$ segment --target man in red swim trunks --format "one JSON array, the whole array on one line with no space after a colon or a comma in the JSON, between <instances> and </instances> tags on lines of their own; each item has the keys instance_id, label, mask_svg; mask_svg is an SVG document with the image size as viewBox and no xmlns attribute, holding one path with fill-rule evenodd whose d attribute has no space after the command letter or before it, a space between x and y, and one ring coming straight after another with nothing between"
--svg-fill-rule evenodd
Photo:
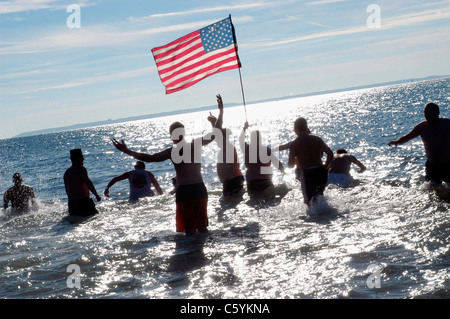
<instances>
[{"instance_id":1,"label":"man in red swim trunks","mask_svg":"<svg viewBox=\"0 0 450 319\"><path fill-rule=\"evenodd\" d=\"M216 123L214 127L213 132L194 140L189 144L184 137L185 133L183 124L179 122L173 122L169 129L174 146L154 154L139 153L128 149L124 141L119 142L113 138L113 145L120 151L138 160L146 162L159 162L167 160L171 160L175 166L177 184L176 191L176 232L184 232L190 236L195 235L197 231L201 233L207 232L208 221L207 212L207 208L208 194L201 175L201 160L202 146L209 144L215 139L215 129L221 129L221 123ZM223 104L220 95L217 95L218 106L221 113L223 112Z\"/></svg>"}]
</instances>

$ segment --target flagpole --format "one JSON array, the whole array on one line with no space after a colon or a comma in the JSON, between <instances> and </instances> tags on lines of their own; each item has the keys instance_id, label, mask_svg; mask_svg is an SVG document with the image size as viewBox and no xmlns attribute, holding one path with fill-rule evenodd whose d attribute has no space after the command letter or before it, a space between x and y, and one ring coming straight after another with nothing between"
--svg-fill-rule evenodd
<instances>
[{"instance_id":1,"label":"flagpole","mask_svg":"<svg viewBox=\"0 0 450 319\"><path fill-rule=\"evenodd\" d=\"M244 109L246 122L248 121L247 118L247 114L245 100L244 91L243 87L242 78L241 74L240 67L238 69L239 71L240 81L242 94L243 102Z\"/></svg>"}]
</instances>

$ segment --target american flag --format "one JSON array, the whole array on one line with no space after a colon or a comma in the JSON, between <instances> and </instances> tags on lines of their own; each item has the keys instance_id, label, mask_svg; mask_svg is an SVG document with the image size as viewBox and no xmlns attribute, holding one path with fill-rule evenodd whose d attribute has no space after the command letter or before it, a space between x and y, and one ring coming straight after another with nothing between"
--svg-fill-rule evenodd
<instances>
[{"instance_id":1,"label":"american flag","mask_svg":"<svg viewBox=\"0 0 450 319\"><path fill-rule=\"evenodd\" d=\"M188 34L164 46L152 48L152 51L161 80L166 89L166 95L189 87L202 80L216 73L241 67L240 61L237 52L237 44L235 40L234 28L230 17L227 18Z\"/></svg>"}]
</instances>

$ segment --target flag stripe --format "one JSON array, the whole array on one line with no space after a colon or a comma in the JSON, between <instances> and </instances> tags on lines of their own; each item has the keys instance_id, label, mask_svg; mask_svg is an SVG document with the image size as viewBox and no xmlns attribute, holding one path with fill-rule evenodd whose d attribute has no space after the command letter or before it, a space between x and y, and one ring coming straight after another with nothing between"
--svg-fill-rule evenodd
<instances>
[{"instance_id":1,"label":"flag stripe","mask_svg":"<svg viewBox=\"0 0 450 319\"><path fill-rule=\"evenodd\" d=\"M235 42L234 32L230 17L196 31L190 33L163 46L153 48L152 51L158 71L161 80L166 89L167 94L181 90L190 86L216 73L240 67L240 62L237 53L237 46Z\"/></svg>"},{"instance_id":2,"label":"flag stripe","mask_svg":"<svg viewBox=\"0 0 450 319\"><path fill-rule=\"evenodd\" d=\"M200 34L199 30L197 30L176 40L175 40L168 44L158 47L156 47L152 49L153 55L157 55L163 53L172 49L184 42L188 41L193 38L200 35Z\"/></svg>"},{"instance_id":3,"label":"flag stripe","mask_svg":"<svg viewBox=\"0 0 450 319\"><path fill-rule=\"evenodd\" d=\"M225 63L222 61L211 65L205 68L200 69L195 72L180 78L175 81L170 83L170 87L177 87L181 85L183 85L191 81L197 82L202 79L214 73L217 73L217 70L222 66L226 67L230 67L234 66L236 68L238 67L234 59L230 59L232 60Z\"/></svg>"},{"instance_id":4,"label":"flag stripe","mask_svg":"<svg viewBox=\"0 0 450 319\"><path fill-rule=\"evenodd\" d=\"M234 69L238 67L234 62L231 66L223 65L215 70L210 70L209 74L204 74L200 77L196 79L192 79L183 83L181 83L175 87L167 88L166 87L166 92L167 94L176 92L184 89L189 87L206 78L216 73L229 70Z\"/></svg>"},{"instance_id":5,"label":"flag stripe","mask_svg":"<svg viewBox=\"0 0 450 319\"><path fill-rule=\"evenodd\" d=\"M161 72L165 72L176 69L176 68L185 63L188 63L193 60L197 59L206 54L203 48L203 46L199 47L201 48L197 48L191 51L183 53L182 55L178 55L176 60L174 59L169 60L171 61L166 61L158 63L157 64L158 70Z\"/></svg>"},{"instance_id":6,"label":"flag stripe","mask_svg":"<svg viewBox=\"0 0 450 319\"><path fill-rule=\"evenodd\" d=\"M204 54L197 56L193 57L188 61L160 71L161 80L163 81L165 85L169 84L168 80L175 77L179 74L184 74L187 72L194 72L203 64L207 65L215 63L219 61L224 60L231 57L236 60L235 52L234 47L226 50L221 50L215 54Z\"/></svg>"},{"instance_id":7,"label":"flag stripe","mask_svg":"<svg viewBox=\"0 0 450 319\"><path fill-rule=\"evenodd\" d=\"M181 54L186 51L189 52L203 46L200 36L198 36L198 37L190 39L190 41L184 42L166 51L166 50L159 51L160 53L155 55L154 54L156 63L160 63L166 60L175 59Z\"/></svg>"}]
</instances>

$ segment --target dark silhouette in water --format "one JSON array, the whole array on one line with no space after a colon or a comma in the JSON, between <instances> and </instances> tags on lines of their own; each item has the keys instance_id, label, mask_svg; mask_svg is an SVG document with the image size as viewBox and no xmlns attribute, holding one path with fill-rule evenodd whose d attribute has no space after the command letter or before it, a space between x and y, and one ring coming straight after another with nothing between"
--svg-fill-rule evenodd
<instances>
[{"instance_id":1,"label":"dark silhouette in water","mask_svg":"<svg viewBox=\"0 0 450 319\"><path fill-rule=\"evenodd\" d=\"M8 209L8 203L11 202L12 211L15 213L20 213L28 211L30 209L29 204L31 201L31 208L36 208L35 196L33 188L27 185L22 184L23 180L20 173L14 173L12 178L14 186L10 188L5 192L4 197L4 209Z\"/></svg>"},{"instance_id":2,"label":"dark silhouette in water","mask_svg":"<svg viewBox=\"0 0 450 319\"><path fill-rule=\"evenodd\" d=\"M443 181L450 184L450 119L444 118L439 118L440 113L439 106L434 103L427 103L424 109L424 115L426 120L418 124L407 134L395 140L389 142L388 145L400 145L420 136L423 142L427 159L425 166L426 174L426 180L430 182L434 185L440 185Z\"/></svg>"}]
</instances>

